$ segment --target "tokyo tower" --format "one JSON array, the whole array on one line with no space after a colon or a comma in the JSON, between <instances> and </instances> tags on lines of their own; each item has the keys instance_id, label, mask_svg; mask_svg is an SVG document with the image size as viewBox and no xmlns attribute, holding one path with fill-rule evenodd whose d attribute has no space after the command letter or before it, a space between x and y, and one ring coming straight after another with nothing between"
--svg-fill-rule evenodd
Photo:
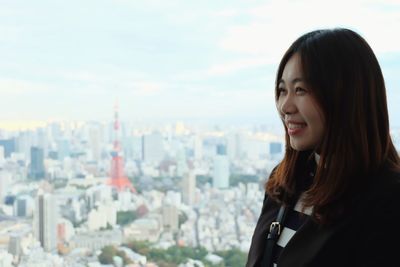
<instances>
[{"instance_id":1,"label":"tokyo tower","mask_svg":"<svg viewBox=\"0 0 400 267\"><path fill-rule=\"evenodd\" d=\"M124 164L123 159L121 155L121 146L119 140L119 131L120 125L118 115L118 106L116 103L114 111L114 137L113 150L111 154L112 158L110 172L110 177L108 180L108 184L119 191L122 191L128 189L132 192L136 192L136 191L129 179L125 176L124 171Z\"/></svg>"}]
</instances>

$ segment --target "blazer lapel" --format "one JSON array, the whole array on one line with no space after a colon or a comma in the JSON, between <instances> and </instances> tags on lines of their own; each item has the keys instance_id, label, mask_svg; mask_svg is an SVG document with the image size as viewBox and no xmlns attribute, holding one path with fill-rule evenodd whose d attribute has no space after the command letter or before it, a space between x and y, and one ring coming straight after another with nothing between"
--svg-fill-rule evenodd
<instances>
[{"instance_id":1,"label":"blazer lapel","mask_svg":"<svg viewBox=\"0 0 400 267\"><path fill-rule=\"evenodd\" d=\"M338 229L339 225L335 227L322 227L318 225L309 218L297 231L286 245L281 254L277 266L280 267L291 267L295 266L298 267L307 266L316 256L320 250L323 246L331 237Z\"/></svg>"}]
</instances>

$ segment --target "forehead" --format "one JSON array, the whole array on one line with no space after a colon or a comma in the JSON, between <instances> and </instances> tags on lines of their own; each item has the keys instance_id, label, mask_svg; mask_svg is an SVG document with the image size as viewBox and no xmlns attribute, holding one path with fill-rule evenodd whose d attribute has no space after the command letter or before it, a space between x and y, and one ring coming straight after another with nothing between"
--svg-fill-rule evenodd
<instances>
[{"instance_id":1,"label":"forehead","mask_svg":"<svg viewBox=\"0 0 400 267\"><path fill-rule=\"evenodd\" d=\"M289 59L285 66L281 77L280 82L287 83L293 80L298 79L302 79L303 77L303 73L301 63L301 59L300 54L296 53Z\"/></svg>"}]
</instances>

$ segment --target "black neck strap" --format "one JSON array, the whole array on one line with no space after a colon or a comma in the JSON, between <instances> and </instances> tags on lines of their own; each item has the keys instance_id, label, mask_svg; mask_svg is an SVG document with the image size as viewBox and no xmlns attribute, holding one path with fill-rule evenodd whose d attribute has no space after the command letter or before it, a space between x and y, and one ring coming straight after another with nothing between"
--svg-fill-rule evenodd
<instances>
[{"instance_id":1,"label":"black neck strap","mask_svg":"<svg viewBox=\"0 0 400 267\"><path fill-rule=\"evenodd\" d=\"M283 229L283 227L284 221L288 211L288 207L286 205L282 204L279 210L275 221L272 222L269 228L264 254L261 267L262 266L264 267L268 267L272 266L273 262L273 251L277 241Z\"/></svg>"}]
</instances>

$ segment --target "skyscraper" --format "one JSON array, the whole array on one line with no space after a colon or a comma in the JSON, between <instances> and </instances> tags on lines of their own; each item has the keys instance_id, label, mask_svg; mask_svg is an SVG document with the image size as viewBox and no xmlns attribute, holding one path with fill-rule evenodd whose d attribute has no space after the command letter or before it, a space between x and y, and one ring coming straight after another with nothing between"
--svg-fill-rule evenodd
<instances>
[{"instance_id":1,"label":"skyscraper","mask_svg":"<svg viewBox=\"0 0 400 267\"><path fill-rule=\"evenodd\" d=\"M0 161L3 161L5 157L5 150L3 146L0 146Z\"/></svg>"},{"instance_id":2,"label":"skyscraper","mask_svg":"<svg viewBox=\"0 0 400 267\"><path fill-rule=\"evenodd\" d=\"M42 179L45 177L44 158L44 150L38 147L31 147L31 161L30 166L29 177L36 180Z\"/></svg>"},{"instance_id":3,"label":"skyscraper","mask_svg":"<svg viewBox=\"0 0 400 267\"><path fill-rule=\"evenodd\" d=\"M54 196L50 194L38 194L36 201L36 205L34 215L34 233L36 238L44 249L46 251L53 251L56 249L57 241L57 209L56 200Z\"/></svg>"},{"instance_id":4,"label":"skyscraper","mask_svg":"<svg viewBox=\"0 0 400 267\"><path fill-rule=\"evenodd\" d=\"M15 233L11 233L9 237L8 250L8 252L14 256L19 256L21 253L21 240L22 238L21 234ZM0 266L2 266L1 264Z\"/></svg>"},{"instance_id":5,"label":"skyscraper","mask_svg":"<svg viewBox=\"0 0 400 267\"><path fill-rule=\"evenodd\" d=\"M196 185L196 177L193 171L191 171L189 172L184 174L182 182L182 192L183 202L189 206L194 204L195 193Z\"/></svg>"},{"instance_id":6,"label":"skyscraper","mask_svg":"<svg viewBox=\"0 0 400 267\"><path fill-rule=\"evenodd\" d=\"M280 142L270 142L269 149L271 150L269 151L271 155L278 154L282 153L282 143Z\"/></svg>"},{"instance_id":7,"label":"skyscraper","mask_svg":"<svg viewBox=\"0 0 400 267\"><path fill-rule=\"evenodd\" d=\"M195 160L201 160L203 157L203 145L202 138L198 135L197 135L193 137L193 147L194 155L193 155Z\"/></svg>"},{"instance_id":8,"label":"skyscraper","mask_svg":"<svg viewBox=\"0 0 400 267\"><path fill-rule=\"evenodd\" d=\"M12 182L12 173L7 171L1 170L0 173L0 204L4 204L3 203L5 200L5 198L9 192L10 186Z\"/></svg>"},{"instance_id":9,"label":"skyscraper","mask_svg":"<svg viewBox=\"0 0 400 267\"><path fill-rule=\"evenodd\" d=\"M95 125L94 123L89 129L89 142L91 155L91 159L97 162L100 161L101 157L101 138L100 125Z\"/></svg>"},{"instance_id":10,"label":"skyscraper","mask_svg":"<svg viewBox=\"0 0 400 267\"><path fill-rule=\"evenodd\" d=\"M20 131L16 139L16 152L21 153L24 155L25 155L25 159L28 161L30 161L30 156L31 150L30 152L32 145L33 147L33 136L32 132L28 131L22 131L21 133Z\"/></svg>"},{"instance_id":11,"label":"skyscraper","mask_svg":"<svg viewBox=\"0 0 400 267\"><path fill-rule=\"evenodd\" d=\"M19 217L23 217L27 216L28 205L28 201L27 197L18 197L14 203L14 215Z\"/></svg>"},{"instance_id":12,"label":"skyscraper","mask_svg":"<svg viewBox=\"0 0 400 267\"><path fill-rule=\"evenodd\" d=\"M269 155L271 159L275 161L280 159L283 158L285 150L283 149L284 145L282 142L276 141L271 141L269 144Z\"/></svg>"},{"instance_id":13,"label":"skyscraper","mask_svg":"<svg viewBox=\"0 0 400 267\"><path fill-rule=\"evenodd\" d=\"M213 186L216 188L228 188L229 186L229 162L228 157L226 153L226 147L227 146L219 144L221 145L217 145L216 149L217 149L215 158L214 159L213 181Z\"/></svg>"},{"instance_id":14,"label":"skyscraper","mask_svg":"<svg viewBox=\"0 0 400 267\"><path fill-rule=\"evenodd\" d=\"M188 166L187 164L186 153L185 149L182 144L178 149L176 159L177 164L176 173L177 176L182 177L188 170Z\"/></svg>"},{"instance_id":15,"label":"skyscraper","mask_svg":"<svg viewBox=\"0 0 400 267\"><path fill-rule=\"evenodd\" d=\"M179 217L178 210L175 206L171 205L163 205L162 210L162 214L163 224L164 228L174 231L178 230L179 224Z\"/></svg>"},{"instance_id":16,"label":"skyscraper","mask_svg":"<svg viewBox=\"0 0 400 267\"><path fill-rule=\"evenodd\" d=\"M4 154L5 158L6 158L10 157L11 153L15 152L16 150L16 148L15 139L3 139L1 140L0 141L0 146L4 147Z\"/></svg>"},{"instance_id":17,"label":"skyscraper","mask_svg":"<svg viewBox=\"0 0 400 267\"><path fill-rule=\"evenodd\" d=\"M157 132L151 134L143 135L142 140L142 149L143 157L142 157L145 162L149 162L158 163L164 158L163 138L161 134Z\"/></svg>"},{"instance_id":18,"label":"skyscraper","mask_svg":"<svg viewBox=\"0 0 400 267\"><path fill-rule=\"evenodd\" d=\"M65 158L70 156L71 152L69 140L65 139L58 139L57 141L57 145L58 159L61 161L65 159Z\"/></svg>"}]
</instances>

